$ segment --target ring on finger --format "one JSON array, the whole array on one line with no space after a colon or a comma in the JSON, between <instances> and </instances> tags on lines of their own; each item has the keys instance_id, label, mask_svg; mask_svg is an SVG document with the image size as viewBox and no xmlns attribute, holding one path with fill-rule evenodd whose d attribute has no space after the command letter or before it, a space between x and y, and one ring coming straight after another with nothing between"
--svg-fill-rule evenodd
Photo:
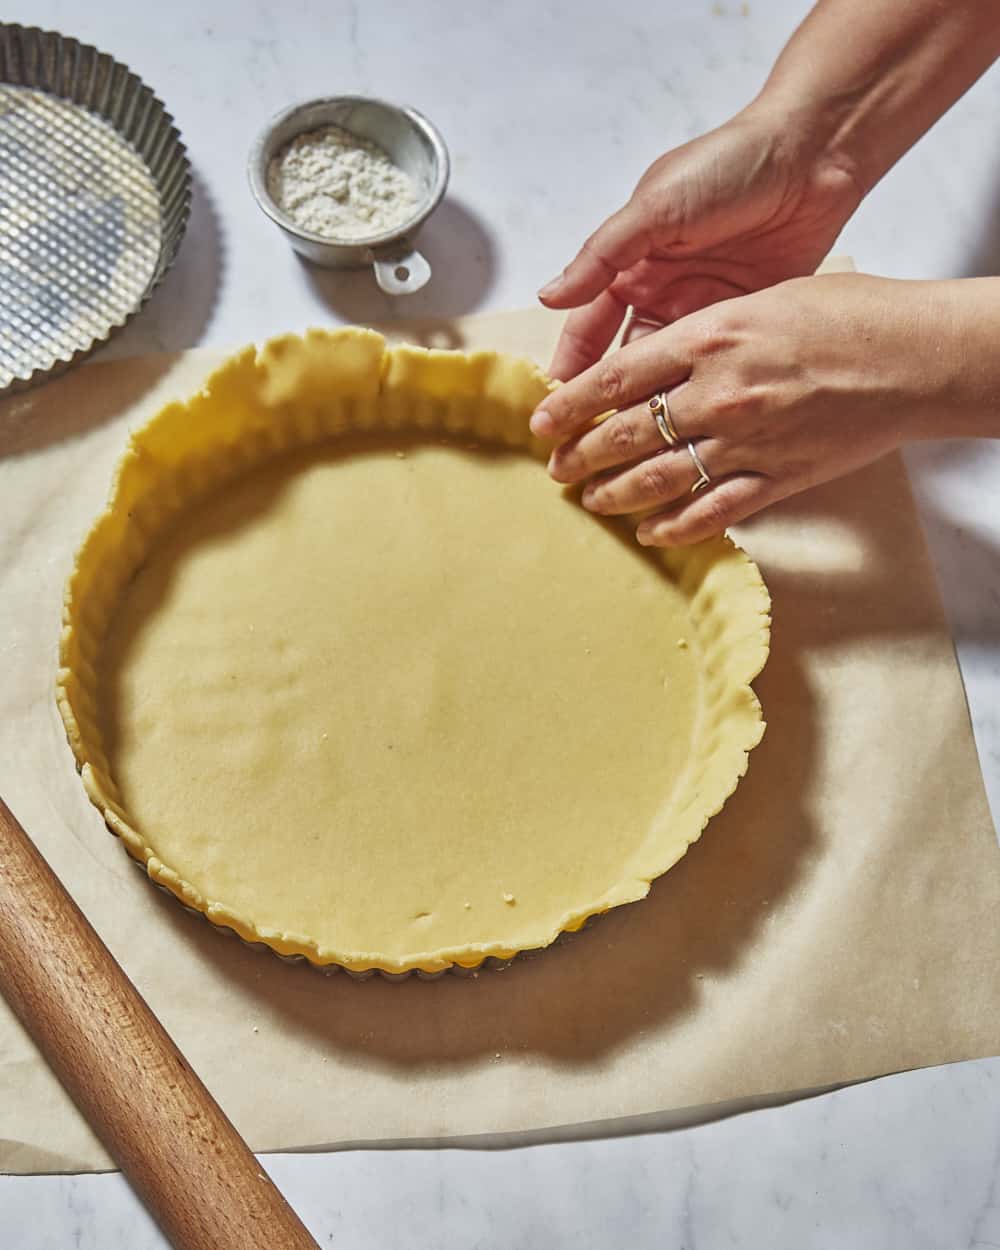
<instances>
[{"instance_id":1,"label":"ring on finger","mask_svg":"<svg viewBox=\"0 0 1000 1250\"><path fill-rule=\"evenodd\" d=\"M671 417L667 393L661 392L649 400L649 406L659 431L666 444L671 447L677 446L681 440Z\"/></svg>"},{"instance_id":2,"label":"ring on finger","mask_svg":"<svg viewBox=\"0 0 1000 1250\"><path fill-rule=\"evenodd\" d=\"M698 475L690 490L691 495L696 493L711 483L711 478L693 442L688 441L686 445L687 450Z\"/></svg>"},{"instance_id":3,"label":"ring on finger","mask_svg":"<svg viewBox=\"0 0 1000 1250\"><path fill-rule=\"evenodd\" d=\"M642 315L633 308L628 318L627 327L629 329L634 325L640 325L649 327L653 329L658 330L665 328L665 323L660 320Z\"/></svg>"}]
</instances>

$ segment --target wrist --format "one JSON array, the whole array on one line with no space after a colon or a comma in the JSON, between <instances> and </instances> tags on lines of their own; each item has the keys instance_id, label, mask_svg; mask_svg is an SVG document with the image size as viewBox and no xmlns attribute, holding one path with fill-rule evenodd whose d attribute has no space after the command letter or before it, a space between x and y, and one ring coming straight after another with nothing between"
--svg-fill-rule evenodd
<instances>
[{"instance_id":1,"label":"wrist","mask_svg":"<svg viewBox=\"0 0 1000 1250\"><path fill-rule=\"evenodd\" d=\"M1000 277L913 283L911 288L920 305L915 317L923 361L930 362L934 385L928 389L925 402L915 406L910 437L919 440L950 438L1000 437L1000 358L995 347L1000 338Z\"/></svg>"},{"instance_id":2,"label":"wrist","mask_svg":"<svg viewBox=\"0 0 1000 1250\"><path fill-rule=\"evenodd\" d=\"M783 168L788 187L808 192L815 203L825 205L839 232L859 206L870 187L853 155L836 142L838 127L829 109L818 103L812 104L799 93L786 92L781 85L770 83L735 119L734 123L752 127L776 165Z\"/></svg>"},{"instance_id":3,"label":"wrist","mask_svg":"<svg viewBox=\"0 0 1000 1250\"><path fill-rule=\"evenodd\" d=\"M853 190L857 207L881 176L870 169L859 146L853 142L850 108L847 102L812 98L798 87L772 75L760 93L741 115L755 126L768 128L783 151L785 160L808 172L809 178L838 177Z\"/></svg>"}]
</instances>

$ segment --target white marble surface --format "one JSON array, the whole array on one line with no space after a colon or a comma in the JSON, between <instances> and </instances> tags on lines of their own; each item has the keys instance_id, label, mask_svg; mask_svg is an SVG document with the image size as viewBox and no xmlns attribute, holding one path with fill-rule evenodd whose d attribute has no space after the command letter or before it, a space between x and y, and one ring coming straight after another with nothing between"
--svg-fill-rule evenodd
<instances>
[{"instance_id":1,"label":"white marble surface","mask_svg":"<svg viewBox=\"0 0 1000 1250\"><path fill-rule=\"evenodd\" d=\"M310 324L412 313L442 315L523 306L607 210L615 207L652 156L724 119L754 93L785 36L809 7L805 0L674 0L669 4L471 0L467 3L318 0L180 0L156 7L125 0L8 0L3 18L74 33L126 60L168 101L188 144L197 179L193 221L178 263L149 307L111 349L120 354L200 343L230 345ZM366 1152L268 1157L267 1165L321 1243L343 1247L612 1245L698 1247L1000 1247L1000 1059L892 1077L803 1102L678 1131L499 1152L447 1151ZM384 95L423 109L443 129L455 160L451 194L423 237L437 276L424 292L394 309L366 274L333 277L306 270L257 210L245 186L244 155L264 119L292 100L350 91ZM982 81L880 186L845 232L841 245L866 269L907 278L1000 271L1000 73L999 69ZM1000 805L1000 447L941 445L921 447L909 460L961 660L994 814ZM165 1244L119 1176L0 1179L0 1243L6 1250L151 1249Z\"/></svg>"}]
</instances>

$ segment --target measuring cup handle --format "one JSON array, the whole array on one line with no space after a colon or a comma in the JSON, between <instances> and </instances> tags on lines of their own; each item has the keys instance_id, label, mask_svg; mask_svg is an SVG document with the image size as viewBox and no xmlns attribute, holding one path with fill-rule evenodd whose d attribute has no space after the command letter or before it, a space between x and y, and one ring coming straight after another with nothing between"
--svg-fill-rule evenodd
<instances>
[{"instance_id":1,"label":"measuring cup handle","mask_svg":"<svg viewBox=\"0 0 1000 1250\"><path fill-rule=\"evenodd\" d=\"M386 293L393 296L413 293L421 289L431 277L431 267L425 258L416 250L401 255L387 256L376 256L373 261L374 273L379 287Z\"/></svg>"}]
</instances>

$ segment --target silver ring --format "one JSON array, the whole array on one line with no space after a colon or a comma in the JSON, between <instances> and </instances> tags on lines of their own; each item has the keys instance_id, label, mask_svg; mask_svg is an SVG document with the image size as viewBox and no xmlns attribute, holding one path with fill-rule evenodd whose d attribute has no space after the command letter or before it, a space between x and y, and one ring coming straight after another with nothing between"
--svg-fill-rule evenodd
<instances>
[{"instance_id":1,"label":"silver ring","mask_svg":"<svg viewBox=\"0 0 1000 1250\"><path fill-rule=\"evenodd\" d=\"M711 482L711 478L706 469L693 443L689 441L686 445L687 449L698 475L698 477L690 489L690 493L694 494L705 487Z\"/></svg>"},{"instance_id":2,"label":"silver ring","mask_svg":"<svg viewBox=\"0 0 1000 1250\"><path fill-rule=\"evenodd\" d=\"M673 422L671 416L666 392L660 392L649 400L649 407L655 420L661 436L669 447L674 447L681 441Z\"/></svg>"},{"instance_id":3,"label":"silver ring","mask_svg":"<svg viewBox=\"0 0 1000 1250\"><path fill-rule=\"evenodd\" d=\"M628 328L634 324L647 326L657 330L665 328L665 323L661 321L638 314L633 310L628 319Z\"/></svg>"}]
</instances>

